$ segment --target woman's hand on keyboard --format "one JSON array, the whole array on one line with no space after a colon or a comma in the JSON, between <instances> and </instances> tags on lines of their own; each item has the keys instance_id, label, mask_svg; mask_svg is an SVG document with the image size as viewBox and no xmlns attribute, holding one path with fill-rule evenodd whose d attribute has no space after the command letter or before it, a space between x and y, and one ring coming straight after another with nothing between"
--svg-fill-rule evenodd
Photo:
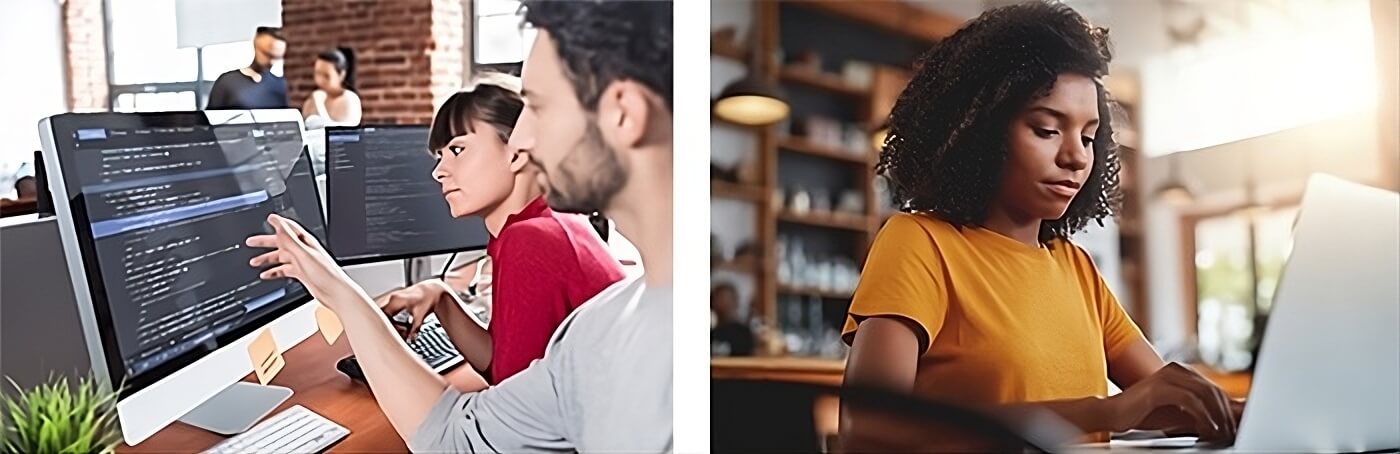
<instances>
[{"instance_id":1,"label":"woman's hand on keyboard","mask_svg":"<svg viewBox=\"0 0 1400 454\"><path fill-rule=\"evenodd\" d=\"M410 314L411 320L406 330L400 331L409 342L416 338L425 317L436 310L437 305L446 298L451 298L452 291L445 282L438 279L431 279L383 295L376 299L385 315L391 318L400 313L406 311Z\"/></svg>"},{"instance_id":2,"label":"woman's hand on keyboard","mask_svg":"<svg viewBox=\"0 0 1400 454\"><path fill-rule=\"evenodd\" d=\"M1119 432L1130 429L1161 430L1170 435L1195 434L1203 441L1228 444L1232 444L1236 436L1238 421L1234 414L1232 401L1219 387L1193 370L1177 363L1169 363L1153 374L1116 395L1102 400L1108 406L1112 429Z\"/></svg>"}]
</instances>

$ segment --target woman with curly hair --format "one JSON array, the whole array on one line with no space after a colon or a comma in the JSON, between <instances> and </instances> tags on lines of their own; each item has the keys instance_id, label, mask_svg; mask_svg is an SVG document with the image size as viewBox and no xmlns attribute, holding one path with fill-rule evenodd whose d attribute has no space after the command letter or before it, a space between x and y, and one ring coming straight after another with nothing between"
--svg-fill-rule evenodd
<instances>
[{"instance_id":1,"label":"woman with curly hair","mask_svg":"<svg viewBox=\"0 0 1400 454\"><path fill-rule=\"evenodd\" d=\"M1122 309L1084 250L1069 241L1070 235L1115 213L1120 202L1119 157L1110 120L1110 103L1101 81L1111 60L1106 29L1093 27L1066 5L1036 1L989 10L927 52L890 114L890 129L876 171L889 179L894 201L903 212L890 218L874 240L842 333L851 347L844 378L847 385L874 386L993 411L1052 411L1087 434L1148 428L1197 435L1204 441L1232 443L1241 407L1205 378L1182 365L1165 363ZM843 446L857 451L870 450L892 432L880 416L843 406L841 424ZM938 434L940 446L963 448L956 433ZM1107 398L1107 378L1125 391Z\"/></svg>"}]
</instances>

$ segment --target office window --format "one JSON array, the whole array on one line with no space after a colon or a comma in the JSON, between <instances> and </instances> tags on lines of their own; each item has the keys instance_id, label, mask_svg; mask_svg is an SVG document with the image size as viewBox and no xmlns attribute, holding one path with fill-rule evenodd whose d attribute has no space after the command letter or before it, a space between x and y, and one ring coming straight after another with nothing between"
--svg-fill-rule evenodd
<instances>
[{"instance_id":1,"label":"office window","mask_svg":"<svg viewBox=\"0 0 1400 454\"><path fill-rule=\"evenodd\" d=\"M194 81L197 68L194 49L180 49L176 47L176 29L175 0L108 0L107 11L110 34L109 38L111 57L111 82L115 85L127 85Z\"/></svg>"},{"instance_id":2,"label":"office window","mask_svg":"<svg viewBox=\"0 0 1400 454\"><path fill-rule=\"evenodd\" d=\"M195 93L191 90L184 91L159 91L144 93L122 93L116 96L112 107L112 111L125 113L136 112L153 112L168 111L191 110L195 104Z\"/></svg>"},{"instance_id":3,"label":"office window","mask_svg":"<svg viewBox=\"0 0 1400 454\"><path fill-rule=\"evenodd\" d=\"M1253 364L1257 341L1262 334L1284 264L1292 248L1292 227L1299 209L1295 206L1277 209L1243 210L1224 215L1200 219L1195 225L1195 269L1197 317L1197 338L1202 360L1218 368L1234 371L1248 369Z\"/></svg>"},{"instance_id":4,"label":"office window","mask_svg":"<svg viewBox=\"0 0 1400 454\"><path fill-rule=\"evenodd\" d=\"M251 40L204 46L202 55L194 48L177 48L177 33L176 0L107 0L106 12L109 31L110 61L110 93L112 110L119 112L142 112L198 109L196 98L206 96L214 80L223 73L246 65L252 58ZM196 83L202 66L204 84Z\"/></svg>"},{"instance_id":5,"label":"office window","mask_svg":"<svg viewBox=\"0 0 1400 454\"><path fill-rule=\"evenodd\" d=\"M212 82L222 74L226 72L248 66L253 59L253 49L251 40L204 46L202 54L203 80Z\"/></svg>"},{"instance_id":6,"label":"office window","mask_svg":"<svg viewBox=\"0 0 1400 454\"><path fill-rule=\"evenodd\" d=\"M473 63L484 65L521 62L527 54L535 36L534 28L523 27L523 18L520 14L520 0L476 0L472 3L473 13Z\"/></svg>"}]
</instances>

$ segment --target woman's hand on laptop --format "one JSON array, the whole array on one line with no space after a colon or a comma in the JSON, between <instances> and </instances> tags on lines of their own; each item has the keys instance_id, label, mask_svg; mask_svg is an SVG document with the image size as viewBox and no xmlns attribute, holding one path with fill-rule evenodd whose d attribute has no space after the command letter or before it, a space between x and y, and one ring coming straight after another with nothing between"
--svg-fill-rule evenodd
<instances>
[{"instance_id":1,"label":"woman's hand on laptop","mask_svg":"<svg viewBox=\"0 0 1400 454\"><path fill-rule=\"evenodd\" d=\"M1236 406L1242 411L1242 404L1233 403L1224 392L1210 381L1193 370L1178 363L1169 363L1151 375L1120 393L1105 400L1113 431L1123 431L1132 429L1161 430L1171 435L1194 434L1203 442L1230 444L1234 442L1238 425Z\"/></svg>"},{"instance_id":2,"label":"woman's hand on laptop","mask_svg":"<svg viewBox=\"0 0 1400 454\"><path fill-rule=\"evenodd\" d=\"M439 304L452 297L452 291L445 282L438 279L430 279L405 288L399 289L381 296L375 300L385 314L392 319L397 314L406 311L410 314L411 320L406 328L399 331L407 341L412 341L416 337L426 316L434 312ZM396 327L403 327L396 323Z\"/></svg>"}]
</instances>

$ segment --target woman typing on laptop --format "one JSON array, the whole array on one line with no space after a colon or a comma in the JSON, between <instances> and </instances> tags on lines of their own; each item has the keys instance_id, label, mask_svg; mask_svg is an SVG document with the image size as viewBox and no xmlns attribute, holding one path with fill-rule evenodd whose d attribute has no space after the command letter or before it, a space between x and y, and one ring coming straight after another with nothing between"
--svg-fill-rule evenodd
<instances>
[{"instance_id":1,"label":"woman typing on laptop","mask_svg":"<svg viewBox=\"0 0 1400 454\"><path fill-rule=\"evenodd\" d=\"M877 386L1002 413L1050 410L1088 434L1143 428L1198 435L1205 442L1232 443L1242 408L1208 380L1183 365L1165 363L1118 304L1085 251L1068 240L1072 233L1113 214L1120 200L1118 151L1110 121L1110 104L1101 82L1110 60L1106 30L1090 26L1077 12L1060 4L1032 2L991 10L930 50L891 112L891 129L876 170L890 179L892 192L904 212L889 219L873 243L842 334L851 347L845 371L846 384ZM889 440L929 437L896 433L881 415L843 407L840 430L844 447L856 451L889 448ZM925 449L981 449L950 430ZM1125 392L1108 398L1107 376Z\"/></svg>"}]
</instances>

